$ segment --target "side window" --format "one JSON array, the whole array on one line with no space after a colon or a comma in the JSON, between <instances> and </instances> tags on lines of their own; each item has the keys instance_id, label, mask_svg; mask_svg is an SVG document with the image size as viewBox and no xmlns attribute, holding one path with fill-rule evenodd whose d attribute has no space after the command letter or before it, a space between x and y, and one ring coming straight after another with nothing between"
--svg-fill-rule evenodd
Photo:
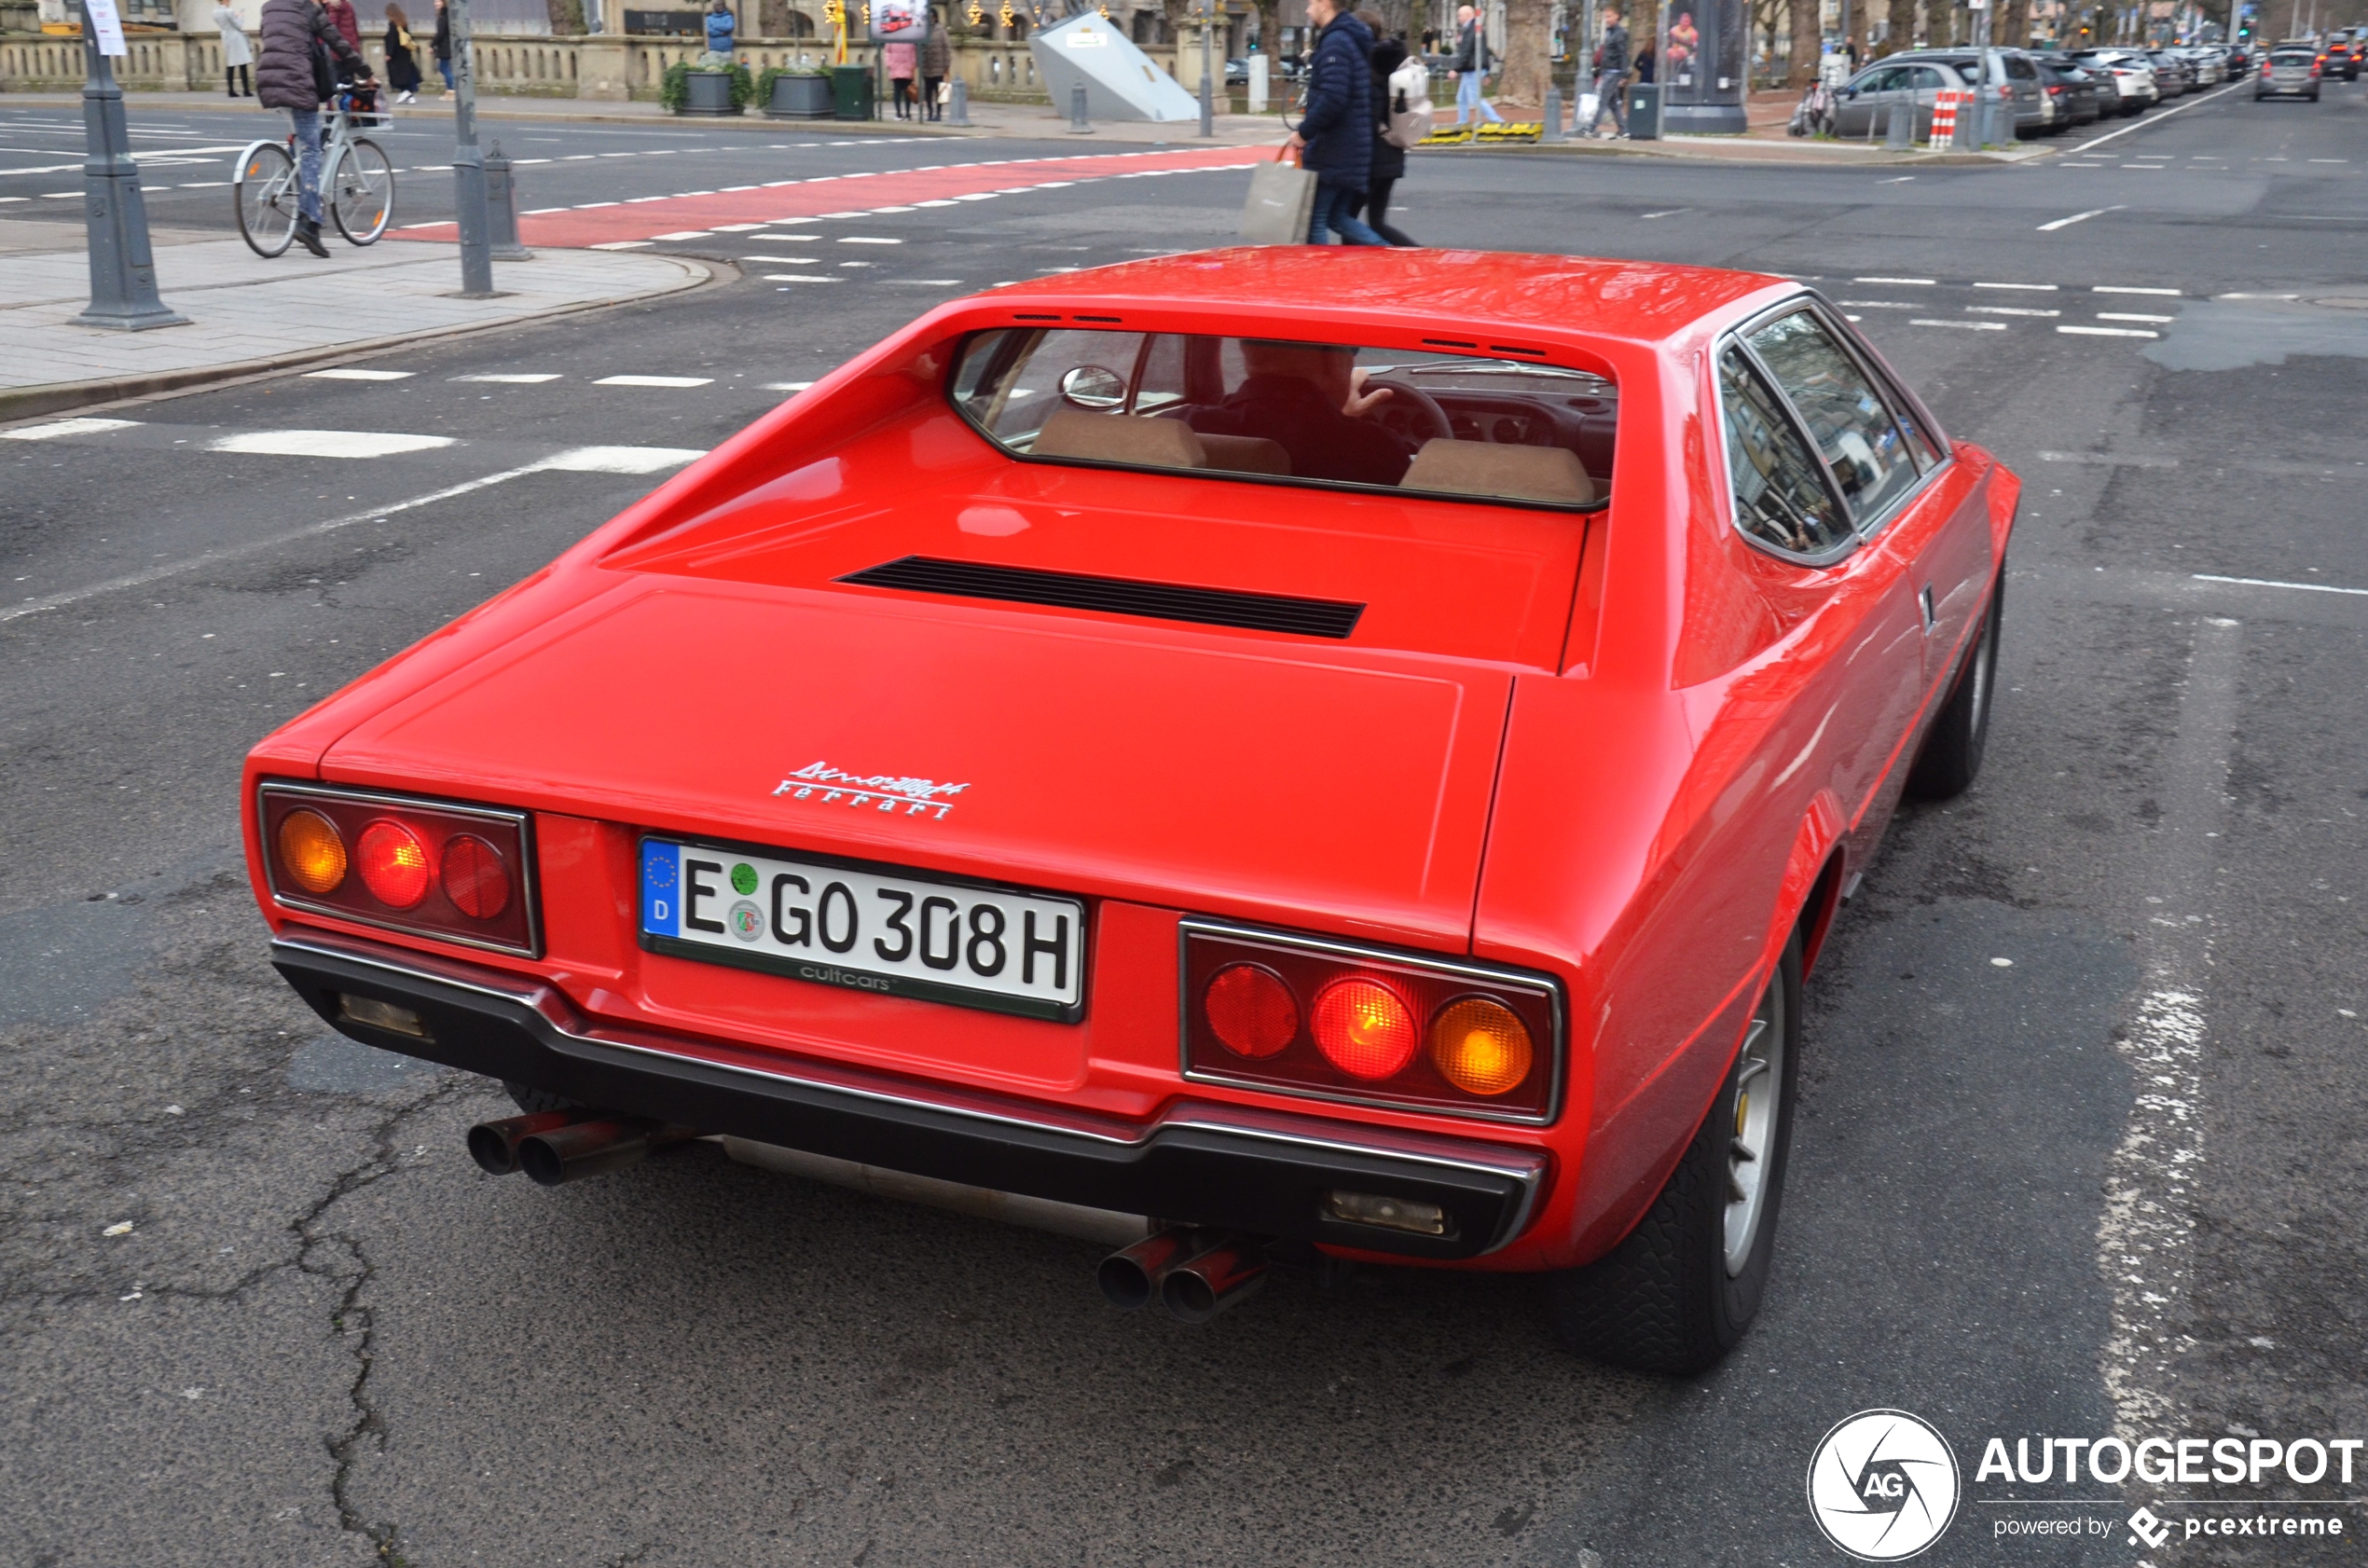
<instances>
[{"instance_id":1,"label":"side window","mask_svg":"<svg viewBox=\"0 0 2368 1568\"><path fill-rule=\"evenodd\" d=\"M1916 485L1919 474L1907 441L1885 405L1856 364L1809 310L1790 313L1751 336L1750 344L1799 412L1835 475L1855 519L1863 525L1879 516Z\"/></svg>"},{"instance_id":2,"label":"side window","mask_svg":"<svg viewBox=\"0 0 2368 1568\"><path fill-rule=\"evenodd\" d=\"M1908 85L1919 93L1938 90L1948 85L1942 74L1937 68L1930 66L1920 66L1912 69Z\"/></svg>"},{"instance_id":3,"label":"side window","mask_svg":"<svg viewBox=\"0 0 2368 1568\"><path fill-rule=\"evenodd\" d=\"M1762 543L1789 553L1814 557L1848 542L1851 530L1817 463L1778 398L1739 350L1730 346L1720 355L1719 371L1730 475L1738 526Z\"/></svg>"},{"instance_id":4,"label":"side window","mask_svg":"<svg viewBox=\"0 0 2368 1568\"><path fill-rule=\"evenodd\" d=\"M2037 74L2032 62L2021 56L2008 56L2005 60L2006 74L2011 80L2025 81L2036 79Z\"/></svg>"},{"instance_id":5,"label":"side window","mask_svg":"<svg viewBox=\"0 0 2368 1568\"><path fill-rule=\"evenodd\" d=\"M1150 338L1139 360L1129 412L1139 414L1154 413L1188 401L1186 387L1186 338L1180 335L1162 334Z\"/></svg>"}]
</instances>

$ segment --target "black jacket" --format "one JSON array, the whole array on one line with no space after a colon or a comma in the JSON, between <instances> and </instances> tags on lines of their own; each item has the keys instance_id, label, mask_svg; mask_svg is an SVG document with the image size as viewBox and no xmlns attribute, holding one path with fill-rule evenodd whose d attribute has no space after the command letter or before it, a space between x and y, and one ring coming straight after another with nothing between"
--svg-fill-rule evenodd
<instances>
[{"instance_id":1,"label":"black jacket","mask_svg":"<svg viewBox=\"0 0 2368 1568\"><path fill-rule=\"evenodd\" d=\"M341 76L365 79L372 74L363 57L349 44L316 0L266 0L260 21L255 79L257 100L265 108L315 110L324 101L315 78L313 62L315 48L324 50L336 62Z\"/></svg>"},{"instance_id":2,"label":"black jacket","mask_svg":"<svg viewBox=\"0 0 2368 1568\"><path fill-rule=\"evenodd\" d=\"M1375 131L1369 182L1392 181L1404 177L1407 150L1384 140L1394 104L1389 93L1388 77L1409 58L1405 44L1397 39L1386 39L1375 44L1370 56L1373 85Z\"/></svg>"},{"instance_id":3,"label":"black jacket","mask_svg":"<svg viewBox=\"0 0 2368 1568\"><path fill-rule=\"evenodd\" d=\"M1465 24L1459 31L1457 51L1451 65L1452 70L1458 73L1487 72L1491 63L1486 41L1480 31L1480 20L1476 18L1473 22Z\"/></svg>"},{"instance_id":4,"label":"black jacket","mask_svg":"<svg viewBox=\"0 0 2368 1568\"><path fill-rule=\"evenodd\" d=\"M1616 76L1624 76L1631 68L1631 43L1629 32L1624 24L1617 24L1607 29L1602 44L1600 71L1604 74Z\"/></svg>"},{"instance_id":5,"label":"black jacket","mask_svg":"<svg viewBox=\"0 0 2368 1568\"><path fill-rule=\"evenodd\" d=\"M443 7L438 7L432 41L432 55L436 62L447 62L452 58L452 48L449 12Z\"/></svg>"},{"instance_id":6,"label":"black jacket","mask_svg":"<svg viewBox=\"0 0 2368 1568\"><path fill-rule=\"evenodd\" d=\"M1297 130L1307 142L1301 162L1322 182L1361 191L1366 188L1373 146L1374 94L1369 57L1373 44L1370 31L1351 14L1341 13L1324 29L1318 39L1309 77L1306 111Z\"/></svg>"}]
</instances>

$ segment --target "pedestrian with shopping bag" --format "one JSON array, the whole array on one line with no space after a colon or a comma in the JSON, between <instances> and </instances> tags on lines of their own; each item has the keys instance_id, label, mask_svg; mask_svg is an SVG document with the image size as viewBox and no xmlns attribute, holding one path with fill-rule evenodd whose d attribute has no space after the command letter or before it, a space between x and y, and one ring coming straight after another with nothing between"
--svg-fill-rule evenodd
<instances>
[{"instance_id":1,"label":"pedestrian with shopping bag","mask_svg":"<svg viewBox=\"0 0 2368 1568\"><path fill-rule=\"evenodd\" d=\"M216 26L226 76L226 86L229 98L254 97L252 72L253 54L238 13L226 2L215 7L212 17Z\"/></svg>"},{"instance_id":2,"label":"pedestrian with shopping bag","mask_svg":"<svg viewBox=\"0 0 2368 1568\"><path fill-rule=\"evenodd\" d=\"M1305 111L1286 147L1300 152L1301 166L1317 176L1306 243L1324 244L1327 232L1337 234L1343 244L1379 246L1387 242L1354 214L1368 184L1374 141L1375 105L1370 62L1373 35L1363 22L1338 7L1337 0L1306 0L1309 23L1318 34L1309 75Z\"/></svg>"},{"instance_id":3,"label":"pedestrian with shopping bag","mask_svg":"<svg viewBox=\"0 0 2368 1568\"><path fill-rule=\"evenodd\" d=\"M382 42L385 55L388 82L398 103L414 103L422 78L415 54L416 43L408 29L407 16L400 5L389 0L386 9L387 26Z\"/></svg>"},{"instance_id":4,"label":"pedestrian with shopping bag","mask_svg":"<svg viewBox=\"0 0 2368 1568\"><path fill-rule=\"evenodd\" d=\"M1493 123L1502 123L1502 117L1483 96L1486 76L1492 65L1483 20L1475 7L1467 4L1457 8L1458 41L1449 75L1457 81L1457 126L1481 118Z\"/></svg>"},{"instance_id":5,"label":"pedestrian with shopping bag","mask_svg":"<svg viewBox=\"0 0 2368 1568\"><path fill-rule=\"evenodd\" d=\"M1366 189L1353 212L1390 246L1412 247L1418 243L1385 221L1391 192L1405 172L1407 150L1428 135L1433 109L1427 95L1427 69L1419 59L1411 59L1403 36L1380 38L1370 55L1376 110L1373 145ZM1356 12L1356 19L1379 37L1386 24L1379 12L1368 9Z\"/></svg>"},{"instance_id":6,"label":"pedestrian with shopping bag","mask_svg":"<svg viewBox=\"0 0 2368 1568\"><path fill-rule=\"evenodd\" d=\"M1626 138L1624 90L1631 67L1631 37L1619 12L1610 8L1604 13L1604 32L1597 55L1594 83L1595 109L1578 134L1592 139L1604 115L1609 113L1615 125L1614 140Z\"/></svg>"},{"instance_id":7,"label":"pedestrian with shopping bag","mask_svg":"<svg viewBox=\"0 0 2368 1568\"><path fill-rule=\"evenodd\" d=\"M950 47L943 19L933 13L919 49L925 118L929 121L939 121L943 116L941 94L951 71L952 60Z\"/></svg>"}]
</instances>

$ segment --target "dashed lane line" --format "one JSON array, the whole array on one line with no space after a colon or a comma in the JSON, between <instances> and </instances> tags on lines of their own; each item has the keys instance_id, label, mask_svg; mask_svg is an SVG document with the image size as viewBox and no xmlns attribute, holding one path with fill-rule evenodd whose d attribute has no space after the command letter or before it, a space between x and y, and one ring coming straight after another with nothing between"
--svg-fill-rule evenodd
<instances>
[{"instance_id":1,"label":"dashed lane line","mask_svg":"<svg viewBox=\"0 0 2368 1568\"><path fill-rule=\"evenodd\" d=\"M2192 578L2196 581L2349 596L2368 597L2368 588L2258 579L2244 577L2200 573L2193 573Z\"/></svg>"},{"instance_id":2,"label":"dashed lane line","mask_svg":"<svg viewBox=\"0 0 2368 1568\"><path fill-rule=\"evenodd\" d=\"M415 372L356 367L335 367L305 373L303 378L313 378L371 382L384 382L410 378Z\"/></svg>"},{"instance_id":3,"label":"dashed lane line","mask_svg":"<svg viewBox=\"0 0 2368 1568\"><path fill-rule=\"evenodd\" d=\"M346 459L370 459L438 449L457 445L457 437L410 433L313 430L282 430L245 433L220 437L207 443L203 449L219 453Z\"/></svg>"},{"instance_id":4,"label":"dashed lane line","mask_svg":"<svg viewBox=\"0 0 2368 1568\"><path fill-rule=\"evenodd\" d=\"M2127 295L2182 297L2182 291L2173 288L2123 285L2092 285L2091 292L2096 294Z\"/></svg>"},{"instance_id":5,"label":"dashed lane line","mask_svg":"<svg viewBox=\"0 0 2368 1568\"><path fill-rule=\"evenodd\" d=\"M2037 232L2054 232L2107 213L2124 209L2125 203L2081 212L2037 227Z\"/></svg>"},{"instance_id":6,"label":"dashed lane line","mask_svg":"<svg viewBox=\"0 0 2368 1568\"><path fill-rule=\"evenodd\" d=\"M669 389L689 389L711 384L713 378L626 374L598 378L592 384L601 386Z\"/></svg>"},{"instance_id":7,"label":"dashed lane line","mask_svg":"<svg viewBox=\"0 0 2368 1568\"><path fill-rule=\"evenodd\" d=\"M1950 328L1964 330L1997 331L2007 331L2006 323L2002 323L1942 319L1930 319L1919 318L1910 320L1908 324L1918 326Z\"/></svg>"},{"instance_id":8,"label":"dashed lane line","mask_svg":"<svg viewBox=\"0 0 2368 1568\"><path fill-rule=\"evenodd\" d=\"M2070 324L2058 324L2055 329L2058 334L2141 338L2158 338L2160 334L2152 330L2143 329L2091 326Z\"/></svg>"}]
</instances>

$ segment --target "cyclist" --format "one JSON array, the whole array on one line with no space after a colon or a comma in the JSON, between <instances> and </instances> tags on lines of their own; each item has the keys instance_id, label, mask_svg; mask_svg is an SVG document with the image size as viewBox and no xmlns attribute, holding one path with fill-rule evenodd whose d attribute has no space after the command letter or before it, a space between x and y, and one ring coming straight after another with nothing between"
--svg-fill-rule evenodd
<instances>
[{"instance_id":1,"label":"cyclist","mask_svg":"<svg viewBox=\"0 0 2368 1568\"><path fill-rule=\"evenodd\" d=\"M318 0L265 0L259 31L260 51L255 72L258 99L263 107L288 111L296 141L300 208L294 237L317 257L330 254L321 239L322 107L335 98L340 79L369 86L372 79L369 65L337 28Z\"/></svg>"}]
</instances>

